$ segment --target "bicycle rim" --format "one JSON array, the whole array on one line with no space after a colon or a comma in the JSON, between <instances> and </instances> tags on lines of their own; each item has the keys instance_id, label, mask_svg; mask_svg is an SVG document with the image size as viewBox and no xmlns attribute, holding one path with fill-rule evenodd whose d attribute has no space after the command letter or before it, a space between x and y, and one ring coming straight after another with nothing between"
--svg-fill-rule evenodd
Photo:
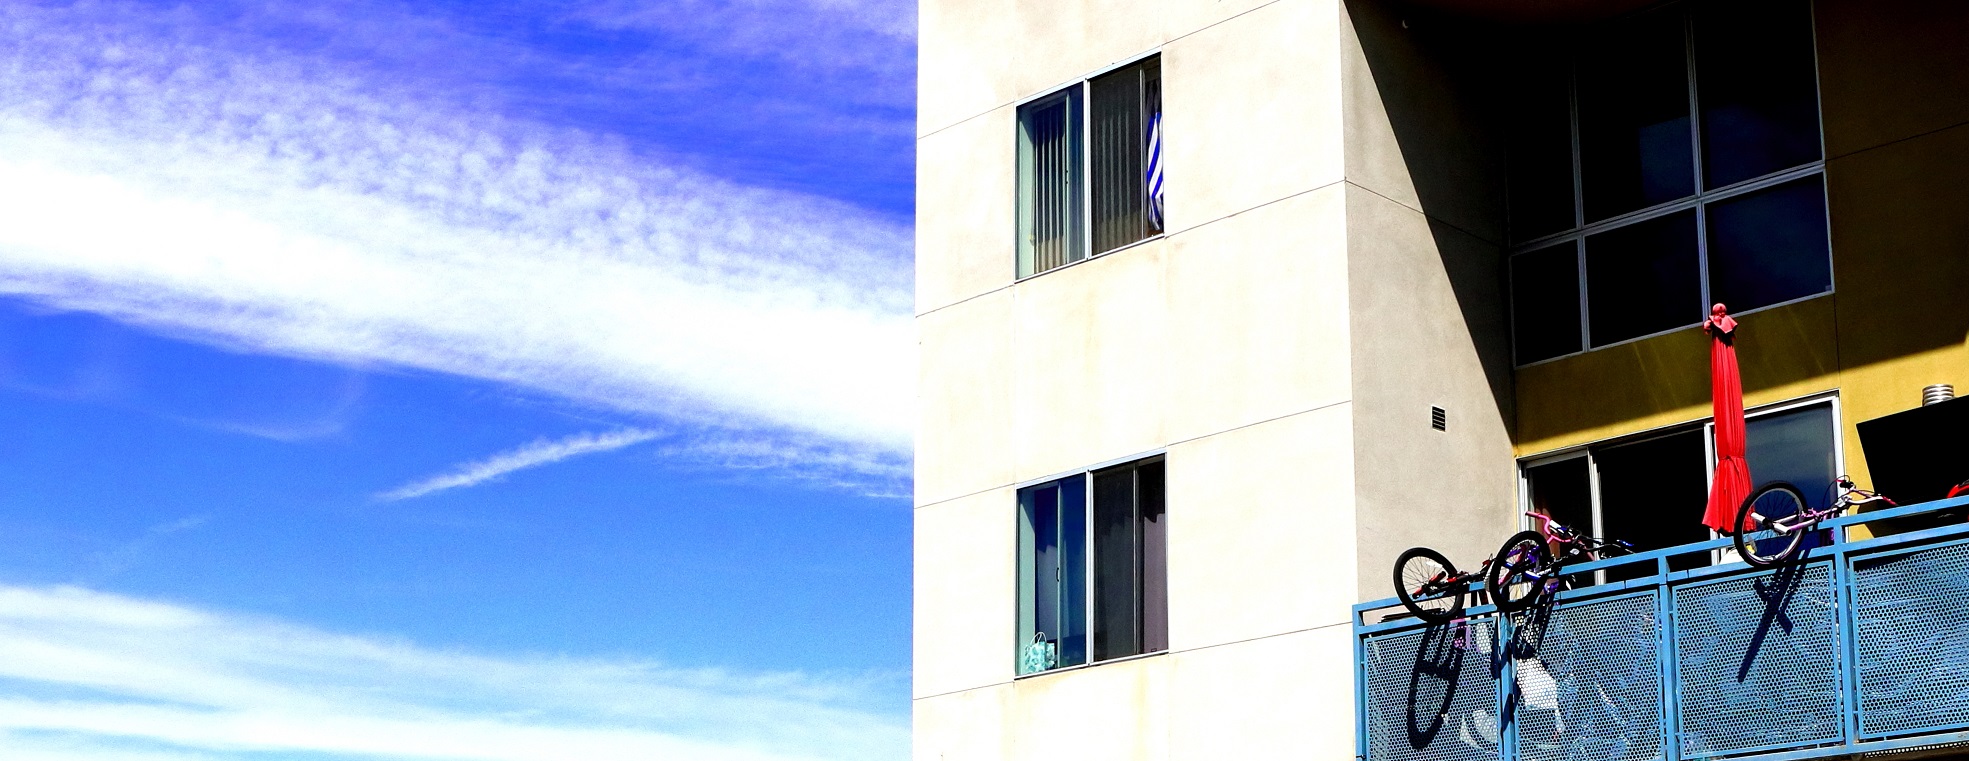
<instances>
[{"instance_id":1,"label":"bicycle rim","mask_svg":"<svg viewBox=\"0 0 1969 761\"><path fill-rule=\"evenodd\" d=\"M1759 539L1751 539L1753 535L1780 519L1796 519L1810 510L1801 492L1789 483L1777 482L1762 487L1745 500L1739 511L1733 539L1739 555L1749 564L1756 567L1768 567L1783 563L1795 555L1810 527L1800 526L1789 532Z\"/></svg>"},{"instance_id":2,"label":"bicycle rim","mask_svg":"<svg viewBox=\"0 0 1969 761\"><path fill-rule=\"evenodd\" d=\"M1406 609L1417 618L1430 623L1443 623L1455 618L1463 609L1464 587L1460 584L1445 584L1444 580L1453 579L1458 572L1446 557L1432 549L1418 547L1406 551L1398 558L1394 571L1394 582L1398 597Z\"/></svg>"},{"instance_id":3,"label":"bicycle rim","mask_svg":"<svg viewBox=\"0 0 1969 761\"><path fill-rule=\"evenodd\" d=\"M1543 580L1532 578L1529 574L1545 564L1549 554L1545 546L1545 538L1536 531L1526 531L1512 536L1502 546L1496 555L1486 581L1492 600L1500 611L1508 613L1522 609L1530 605L1543 588Z\"/></svg>"}]
</instances>

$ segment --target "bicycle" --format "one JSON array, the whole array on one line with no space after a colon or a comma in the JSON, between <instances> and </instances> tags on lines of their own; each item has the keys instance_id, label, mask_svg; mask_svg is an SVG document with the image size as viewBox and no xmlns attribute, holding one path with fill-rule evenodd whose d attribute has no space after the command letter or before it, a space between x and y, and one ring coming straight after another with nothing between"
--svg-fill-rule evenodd
<instances>
[{"instance_id":1,"label":"bicycle","mask_svg":"<svg viewBox=\"0 0 1969 761\"><path fill-rule=\"evenodd\" d=\"M1789 482L1777 481L1766 484L1750 495L1739 509L1732 536L1738 555L1752 567L1767 568L1787 562L1797 554L1805 536L1823 522L1840 515L1852 507L1883 501L1889 507L1896 505L1891 499L1878 493L1860 489L1846 476L1838 476L1828 489L1841 491L1828 507L1819 509L1809 507L1801 491ZM1775 536L1760 539L1751 537L1765 531L1775 532ZM1772 551L1760 552L1760 545L1770 547ZM1956 495L1962 486L1950 492Z\"/></svg>"},{"instance_id":2,"label":"bicycle","mask_svg":"<svg viewBox=\"0 0 1969 761\"><path fill-rule=\"evenodd\" d=\"M1491 563L1488 559L1474 572L1459 572L1444 554L1428 547L1416 547L1405 551L1399 556L1394 567L1393 581L1400 602L1416 618L1432 625L1446 623L1460 616L1471 583L1482 581Z\"/></svg>"},{"instance_id":3,"label":"bicycle","mask_svg":"<svg viewBox=\"0 0 1969 761\"><path fill-rule=\"evenodd\" d=\"M1508 538L1495 556L1485 580L1492 599L1500 612L1509 613L1527 608L1541 598L1557 592L1565 583L1561 567L1567 563L1631 554L1635 549L1628 542L1591 536L1558 523L1549 516L1531 512L1523 513L1539 521L1540 529L1522 531ZM1550 545L1558 545L1559 551L1555 557Z\"/></svg>"}]
</instances>

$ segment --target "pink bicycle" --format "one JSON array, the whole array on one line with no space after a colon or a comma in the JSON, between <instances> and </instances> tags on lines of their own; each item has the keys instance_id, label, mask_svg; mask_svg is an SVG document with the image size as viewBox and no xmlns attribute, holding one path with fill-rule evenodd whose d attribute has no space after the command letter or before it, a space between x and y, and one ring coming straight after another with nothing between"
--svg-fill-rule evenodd
<instances>
[{"instance_id":1,"label":"pink bicycle","mask_svg":"<svg viewBox=\"0 0 1969 761\"><path fill-rule=\"evenodd\" d=\"M1509 538L1494 557L1487 574L1486 585L1498 610L1507 613L1521 610L1564 588L1565 580L1561 568L1568 564L1630 554L1635 550L1628 542L1595 537L1558 523L1549 516L1526 511L1527 516L1539 521L1540 529L1523 531Z\"/></svg>"}]
</instances>

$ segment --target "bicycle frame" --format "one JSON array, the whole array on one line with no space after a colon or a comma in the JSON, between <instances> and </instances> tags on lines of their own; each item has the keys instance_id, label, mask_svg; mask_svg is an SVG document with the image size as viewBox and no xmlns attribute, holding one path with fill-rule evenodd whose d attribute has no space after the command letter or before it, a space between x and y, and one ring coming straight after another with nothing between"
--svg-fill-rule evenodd
<instances>
[{"instance_id":1,"label":"bicycle frame","mask_svg":"<svg viewBox=\"0 0 1969 761\"><path fill-rule=\"evenodd\" d=\"M1760 530L1768 530L1779 536L1815 529L1822 522L1837 517L1853 507L1876 502L1886 502L1889 507L1896 505L1892 500L1876 492L1860 489L1847 477L1842 475L1834 481L1833 488L1843 490L1827 508L1808 509L1805 513L1768 520L1764 516L1753 513L1751 518L1759 524Z\"/></svg>"}]
</instances>

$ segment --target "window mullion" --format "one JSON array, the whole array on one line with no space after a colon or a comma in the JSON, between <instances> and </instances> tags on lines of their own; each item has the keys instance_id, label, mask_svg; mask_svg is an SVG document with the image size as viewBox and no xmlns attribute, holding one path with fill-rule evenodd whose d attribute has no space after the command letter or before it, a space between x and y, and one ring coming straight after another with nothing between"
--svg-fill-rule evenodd
<instances>
[{"instance_id":1,"label":"window mullion","mask_svg":"<svg viewBox=\"0 0 1969 761\"><path fill-rule=\"evenodd\" d=\"M1572 186L1574 207L1575 233L1585 227L1582 158L1579 117L1578 82L1578 67L1576 55L1568 50L1568 93L1571 146ZM1590 312L1587 301L1587 276L1583 234L1579 234L1573 242L1578 282L1579 338L1579 353L1591 349Z\"/></svg>"},{"instance_id":2,"label":"window mullion","mask_svg":"<svg viewBox=\"0 0 1969 761\"><path fill-rule=\"evenodd\" d=\"M1708 314L1709 305L1713 303L1710 286L1705 208L1703 202L1707 189L1703 161L1702 129L1698 78L1696 65L1697 57L1694 13L1686 13L1683 18L1684 24L1686 78L1688 97L1693 179L1696 196L1696 239L1700 298L1697 307L1698 321Z\"/></svg>"},{"instance_id":3,"label":"window mullion","mask_svg":"<svg viewBox=\"0 0 1969 761\"><path fill-rule=\"evenodd\" d=\"M1097 531L1094 514L1094 473L1088 470L1082 479L1085 498L1083 502L1083 539L1084 545L1082 561L1084 568L1081 581L1083 586L1083 628L1085 663L1090 664L1095 662L1096 629L1099 625L1095 615L1095 591L1094 586L1096 578L1095 538Z\"/></svg>"}]
</instances>

